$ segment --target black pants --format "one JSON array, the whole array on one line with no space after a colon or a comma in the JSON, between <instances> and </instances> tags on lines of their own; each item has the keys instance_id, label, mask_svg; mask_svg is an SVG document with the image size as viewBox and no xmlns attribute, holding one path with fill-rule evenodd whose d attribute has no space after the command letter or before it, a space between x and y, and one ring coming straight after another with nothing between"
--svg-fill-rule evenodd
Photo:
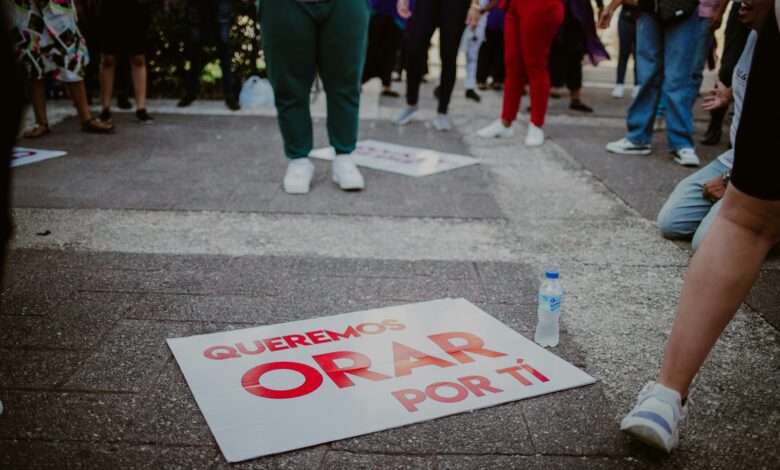
<instances>
[{"instance_id":1,"label":"black pants","mask_svg":"<svg viewBox=\"0 0 780 470\"><path fill-rule=\"evenodd\" d=\"M718 78L729 88L732 83L732 77L733 71L740 58L748 38L750 30L739 21L739 4L733 3L727 20L725 32L725 41L721 66L718 73ZM711 126L720 127L728 111L729 107L728 106L711 111Z\"/></svg>"},{"instance_id":2,"label":"black pants","mask_svg":"<svg viewBox=\"0 0 780 470\"><path fill-rule=\"evenodd\" d=\"M403 37L403 32L392 16L374 14L370 21L367 53L365 66L362 81L364 83L375 77L380 78L384 87L391 86L391 74L400 49Z\"/></svg>"},{"instance_id":3,"label":"black pants","mask_svg":"<svg viewBox=\"0 0 780 470\"><path fill-rule=\"evenodd\" d=\"M470 0L417 0L408 26L407 51L407 105L417 105L419 98L419 89L423 73L423 68L427 58L427 51L432 35L438 26L440 33L440 54L442 65L441 81L439 89L439 98L438 113L446 114L456 79L456 60L460 43L465 26L466 15L470 4Z\"/></svg>"},{"instance_id":4,"label":"black pants","mask_svg":"<svg viewBox=\"0 0 780 470\"><path fill-rule=\"evenodd\" d=\"M571 8L566 6L564 20L552 46L549 61L549 69L551 86L557 88L565 85L569 91L579 91L582 87L582 59L584 55L586 42L585 35L579 22L574 15Z\"/></svg>"},{"instance_id":5,"label":"black pants","mask_svg":"<svg viewBox=\"0 0 780 470\"><path fill-rule=\"evenodd\" d=\"M503 30L497 29L487 29L485 36L485 41L481 47L478 61L477 74L477 82L483 84L487 82L488 77L492 77L494 83L503 83L505 75L504 58L504 41Z\"/></svg>"}]
</instances>

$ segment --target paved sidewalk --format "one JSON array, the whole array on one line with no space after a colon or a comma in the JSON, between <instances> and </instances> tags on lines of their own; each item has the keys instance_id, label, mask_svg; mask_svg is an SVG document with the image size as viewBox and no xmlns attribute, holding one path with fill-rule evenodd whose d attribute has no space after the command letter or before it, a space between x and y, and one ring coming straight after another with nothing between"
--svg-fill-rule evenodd
<instances>
[{"instance_id":1,"label":"paved sidewalk","mask_svg":"<svg viewBox=\"0 0 780 470\"><path fill-rule=\"evenodd\" d=\"M553 351L594 376L598 384L397 429L240 464L238 468L778 468L780 417L780 336L777 330L780 262L776 255L766 263L761 283L712 353L695 386L693 410L678 452L667 458L627 440L616 425L658 366L690 254L688 245L661 239L651 220L673 183L689 173L659 153L642 160L610 156L603 151L604 140L621 136L621 102L607 98L608 90L589 90L587 98L597 109L596 116L569 115L562 100L552 104L548 144L538 149L524 149L520 135L509 141L476 139L473 132L496 117L500 95L488 92L480 104L467 103L458 88L451 111L457 132L438 134L424 120L399 129L386 123L403 102L379 97L375 85L367 86L360 136L481 157L483 164L417 180L366 169L367 189L360 193L342 193L329 181L327 165L319 161L311 195L290 197L280 189L285 162L272 113L178 115L158 113L156 125L142 128L120 113L115 136L81 135L75 120L67 118L49 137L29 145L68 150L69 156L15 169L16 236L7 267L0 318L0 396L6 408L0 419L0 465L4 468L227 467L165 342L164 338L221 331L443 297L465 297L529 338L535 324L535 294L542 272L549 266L559 266L567 296L561 345ZM322 117L315 122L318 144L326 144ZM434 110L427 87L422 105Z\"/></svg>"}]
</instances>

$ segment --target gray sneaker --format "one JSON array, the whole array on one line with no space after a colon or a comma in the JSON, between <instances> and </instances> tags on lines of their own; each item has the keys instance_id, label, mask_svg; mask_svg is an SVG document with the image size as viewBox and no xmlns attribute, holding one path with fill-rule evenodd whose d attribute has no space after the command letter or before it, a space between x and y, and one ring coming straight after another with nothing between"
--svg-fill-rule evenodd
<instances>
[{"instance_id":1,"label":"gray sneaker","mask_svg":"<svg viewBox=\"0 0 780 470\"><path fill-rule=\"evenodd\" d=\"M449 131L452 127L451 122L446 114L438 113L433 121L433 126L436 130L441 131Z\"/></svg>"},{"instance_id":2,"label":"gray sneaker","mask_svg":"<svg viewBox=\"0 0 780 470\"><path fill-rule=\"evenodd\" d=\"M398 126L403 126L408 124L411 120L417 116L419 112L419 108L415 107L406 107L393 119L392 123Z\"/></svg>"}]
</instances>

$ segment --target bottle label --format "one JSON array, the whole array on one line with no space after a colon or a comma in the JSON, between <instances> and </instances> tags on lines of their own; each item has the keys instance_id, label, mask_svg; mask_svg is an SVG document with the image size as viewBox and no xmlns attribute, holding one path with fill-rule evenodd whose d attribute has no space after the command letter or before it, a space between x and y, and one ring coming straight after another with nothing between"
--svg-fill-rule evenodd
<instances>
[{"instance_id":1,"label":"bottle label","mask_svg":"<svg viewBox=\"0 0 780 470\"><path fill-rule=\"evenodd\" d=\"M539 304L541 308L552 313L557 313L560 311L562 298L561 296L555 296L551 295L539 294Z\"/></svg>"}]
</instances>

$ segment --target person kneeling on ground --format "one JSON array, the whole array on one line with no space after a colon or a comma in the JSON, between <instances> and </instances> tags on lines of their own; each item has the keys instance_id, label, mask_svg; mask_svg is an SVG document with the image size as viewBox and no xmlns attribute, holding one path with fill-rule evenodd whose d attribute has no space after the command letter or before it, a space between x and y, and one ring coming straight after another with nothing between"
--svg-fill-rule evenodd
<instances>
[{"instance_id":1,"label":"person kneeling on ground","mask_svg":"<svg viewBox=\"0 0 780 470\"><path fill-rule=\"evenodd\" d=\"M733 74L732 88L728 88L719 81L710 96L704 97L703 110L710 111L727 106L734 100L734 115L730 131L732 147L708 165L681 181L669 197L657 217L657 224L664 237L675 239L694 237L692 241L693 250L697 249L720 209L722 199L729 181L734 158L734 145L742 111L744 97L756 42L758 36L756 31L762 23L766 12L748 7L739 20L752 31ZM751 5L751 0L747 0L746 5Z\"/></svg>"},{"instance_id":2,"label":"person kneeling on ground","mask_svg":"<svg viewBox=\"0 0 780 470\"><path fill-rule=\"evenodd\" d=\"M357 167L352 154L356 147L359 123L359 112L361 81L366 52L369 17L369 6L365 0L333 0L322 2L298 0L259 0L258 10L269 81L273 88L285 153L289 160L284 182L284 190L290 194L305 194L309 192L314 168L308 157L313 145L312 122L310 111L310 92L317 73L320 74L327 97L328 120L327 125L330 142L336 153L332 168L332 179L342 190L359 190L365 187L364 179Z\"/></svg>"},{"instance_id":3,"label":"person kneeling on ground","mask_svg":"<svg viewBox=\"0 0 780 470\"><path fill-rule=\"evenodd\" d=\"M780 106L780 93L776 90L780 64L776 59L780 44L780 0L774 0L775 10L763 23L756 44L734 148L735 152L731 183L726 191L720 211L691 261L684 283L661 369L655 382L648 383L640 392L635 406L621 422L621 429L640 441L666 452L671 452L679 443L679 425L688 413L688 396L693 380L716 342L748 294L770 249L780 238L780 187L777 183L780 167L774 147L775 121L768 119ZM770 8L773 0L743 0L740 12L744 17L749 14L762 15Z\"/></svg>"}]
</instances>

